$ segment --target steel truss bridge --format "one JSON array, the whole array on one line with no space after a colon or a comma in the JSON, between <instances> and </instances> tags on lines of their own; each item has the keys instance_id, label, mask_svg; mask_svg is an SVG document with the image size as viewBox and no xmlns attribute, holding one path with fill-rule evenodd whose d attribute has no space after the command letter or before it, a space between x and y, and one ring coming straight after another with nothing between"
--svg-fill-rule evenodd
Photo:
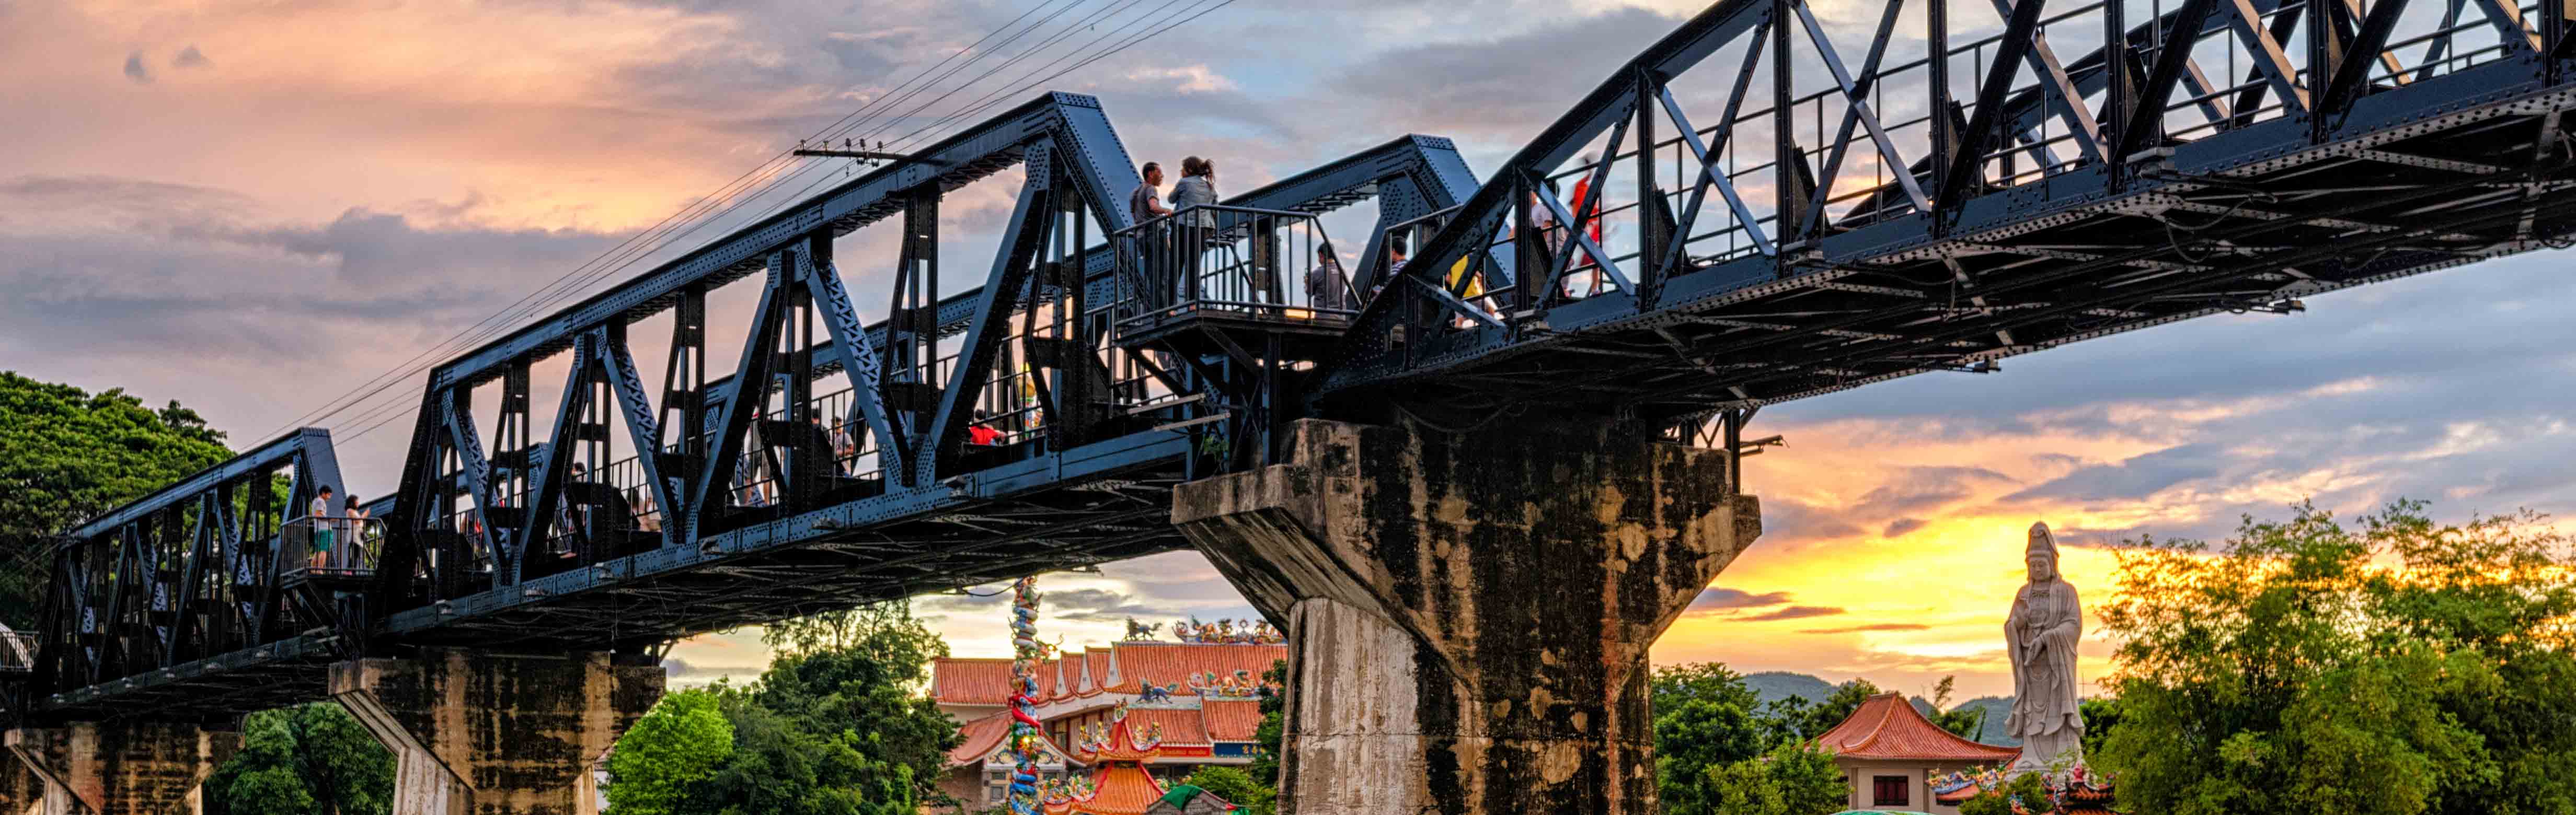
<instances>
[{"instance_id":1,"label":"steel truss bridge","mask_svg":"<svg viewBox=\"0 0 2576 815\"><path fill-rule=\"evenodd\" d=\"M219 718L317 696L327 662L424 646L650 652L681 636L1182 547L1166 519L1173 484L1268 462L1283 424L1305 416L1479 429L1497 422L1611 422L1733 450L1758 407L1929 371L1990 372L2001 357L2218 312L2295 312L2307 295L2558 245L2576 231L2568 130L2569 0L1888 0L1860 21L1826 19L1800 0L1725 0L1623 64L1479 184L1447 140L1411 136L1200 210L1137 225L1124 212L1139 175L1098 103L1053 93L793 206L435 368L425 385L398 492L377 506L382 529L301 518L315 486L339 480L327 431L301 429L64 534L31 669L8 683L12 715L28 720ZM942 286L943 196L1017 167L1023 182L979 286ZM743 347L710 351L708 292L729 285L757 286ZM1373 198L1376 227L1329 254L1318 215ZM899 231L892 257L839 258L834 239L879 223ZM628 340L642 329L669 332L659 388L649 386ZM857 304L844 273L890 282L884 309ZM532 411L539 365L564 383L551 415Z\"/></svg>"}]
</instances>

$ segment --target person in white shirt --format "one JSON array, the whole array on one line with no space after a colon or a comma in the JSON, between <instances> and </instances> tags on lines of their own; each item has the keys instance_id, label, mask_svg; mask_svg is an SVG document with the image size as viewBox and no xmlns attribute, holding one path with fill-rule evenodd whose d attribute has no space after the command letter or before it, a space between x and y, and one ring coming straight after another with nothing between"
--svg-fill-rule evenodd
<instances>
[{"instance_id":1,"label":"person in white shirt","mask_svg":"<svg viewBox=\"0 0 2576 815\"><path fill-rule=\"evenodd\" d=\"M323 566L334 543L335 531L326 519L332 515L330 498L335 494L333 488L326 484L320 486L308 508L308 512L311 534L311 550L309 554L309 567L318 568Z\"/></svg>"}]
</instances>

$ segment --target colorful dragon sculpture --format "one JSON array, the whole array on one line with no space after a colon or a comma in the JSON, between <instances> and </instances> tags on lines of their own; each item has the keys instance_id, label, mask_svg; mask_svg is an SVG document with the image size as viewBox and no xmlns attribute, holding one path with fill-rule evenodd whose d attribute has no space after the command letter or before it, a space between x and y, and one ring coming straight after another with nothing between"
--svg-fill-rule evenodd
<instances>
[{"instance_id":1,"label":"colorful dragon sculpture","mask_svg":"<svg viewBox=\"0 0 2576 815\"><path fill-rule=\"evenodd\" d=\"M1011 745L1017 761L1009 789L1009 802L1014 815L1040 815L1042 804L1038 783L1041 723L1034 713L1040 687L1036 678L1037 664L1047 656L1047 646L1036 639L1040 597L1036 590L1034 577L1025 577L1014 583L1014 600L1009 624L1014 648L1013 691L1009 699L1012 720Z\"/></svg>"}]
</instances>

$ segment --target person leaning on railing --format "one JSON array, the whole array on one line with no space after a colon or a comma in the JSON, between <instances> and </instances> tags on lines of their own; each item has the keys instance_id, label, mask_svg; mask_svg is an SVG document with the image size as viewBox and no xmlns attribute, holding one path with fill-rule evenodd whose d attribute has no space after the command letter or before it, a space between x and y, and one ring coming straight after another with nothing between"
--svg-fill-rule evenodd
<instances>
[{"instance_id":1,"label":"person leaning on railing","mask_svg":"<svg viewBox=\"0 0 2576 815\"><path fill-rule=\"evenodd\" d=\"M360 500L354 493L345 497L343 501L343 514L345 518L336 522L344 532L340 537L343 543L340 550L329 565L345 568L355 565L364 556L358 551L363 544L362 535L368 511L360 505Z\"/></svg>"},{"instance_id":2,"label":"person leaning on railing","mask_svg":"<svg viewBox=\"0 0 2576 815\"><path fill-rule=\"evenodd\" d=\"M1170 251L1166 227L1157 220L1171 214L1172 210L1160 202L1160 188L1164 180L1164 173L1158 162L1146 162L1141 169L1142 183L1132 192L1128 204L1131 226L1139 227L1131 235L1131 249L1135 254L1142 280L1135 282L1148 288L1137 293L1138 297L1149 301L1162 296L1154 292L1170 292L1174 287L1155 285L1167 265L1162 258Z\"/></svg>"},{"instance_id":3,"label":"person leaning on railing","mask_svg":"<svg viewBox=\"0 0 2576 815\"><path fill-rule=\"evenodd\" d=\"M1332 310L1352 310L1344 270L1331 241L1327 240L1320 243L1317 265L1307 274L1306 291L1308 303L1314 308Z\"/></svg>"},{"instance_id":4,"label":"person leaning on railing","mask_svg":"<svg viewBox=\"0 0 2576 815\"><path fill-rule=\"evenodd\" d=\"M1216 219L1213 212L1205 209L1192 213L1187 211L1194 207L1212 207L1218 204L1218 195L1213 186L1214 165L1212 160L1192 156L1183 159L1183 178L1175 183L1169 198L1174 210L1184 212L1180 220L1177 244L1185 256L1176 285L1176 296L1183 302L1196 300L1202 272L1202 261L1207 245L1215 234Z\"/></svg>"}]
</instances>

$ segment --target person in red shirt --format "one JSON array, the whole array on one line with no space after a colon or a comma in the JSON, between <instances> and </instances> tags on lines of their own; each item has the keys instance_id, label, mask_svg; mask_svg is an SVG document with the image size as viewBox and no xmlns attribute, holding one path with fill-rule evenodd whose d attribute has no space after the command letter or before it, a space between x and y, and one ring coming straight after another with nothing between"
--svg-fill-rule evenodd
<instances>
[{"instance_id":1,"label":"person in red shirt","mask_svg":"<svg viewBox=\"0 0 2576 815\"><path fill-rule=\"evenodd\" d=\"M1581 211L1575 213L1577 221L1581 223L1588 236L1595 245L1600 245L1603 235L1599 205L1585 206L1590 187L1590 172L1578 176L1571 198L1563 202L1570 207L1581 207ZM1595 296L1601 293L1603 274L1595 268L1591 273L1590 291L1584 296ZM1576 269L1591 268L1593 264L1588 254L1578 250L1572 268ZM1585 154L1584 165L1588 167L1598 162L1593 154Z\"/></svg>"},{"instance_id":2,"label":"person in red shirt","mask_svg":"<svg viewBox=\"0 0 2576 815\"><path fill-rule=\"evenodd\" d=\"M997 445L1003 433L987 424L988 415L985 411L979 410L975 413L975 423L969 426L971 444L979 446L992 446Z\"/></svg>"}]
</instances>

